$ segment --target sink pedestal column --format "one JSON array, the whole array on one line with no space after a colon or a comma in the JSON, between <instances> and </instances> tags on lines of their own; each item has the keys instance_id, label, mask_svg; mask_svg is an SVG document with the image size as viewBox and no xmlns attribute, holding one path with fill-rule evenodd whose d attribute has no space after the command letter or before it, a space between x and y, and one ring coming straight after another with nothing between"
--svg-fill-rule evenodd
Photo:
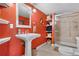
<instances>
[{"instance_id":1,"label":"sink pedestal column","mask_svg":"<svg viewBox=\"0 0 79 59\"><path fill-rule=\"evenodd\" d=\"M32 40L33 40L41 36L40 34L34 33L28 33L26 34L17 34L16 37L25 41L25 56L32 56L32 49L31 44Z\"/></svg>"},{"instance_id":2,"label":"sink pedestal column","mask_svg":"<svg viewBox=\"0 0 79 59\"><path fill-rule=\"evenodd\" d=\"M31 41L33 40L26 40L25 43L25 56L32 56L32 52Z\"/></svg>"}]
</instances>

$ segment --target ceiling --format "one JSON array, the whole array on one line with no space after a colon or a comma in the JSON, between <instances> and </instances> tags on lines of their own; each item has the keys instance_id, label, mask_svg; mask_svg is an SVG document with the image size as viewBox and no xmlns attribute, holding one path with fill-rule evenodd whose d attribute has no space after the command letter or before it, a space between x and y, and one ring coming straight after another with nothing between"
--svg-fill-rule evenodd
<instances>
[{"instance_id":1,"label":"ceiling","mask_svg":"<svg viewBox=\"0 0 79 59\"><path fill-rule=\"evenodd\" d=\"M40 10L46 14L52 14L50 13L55 12L57 14L67 13L68 12L79 11L79 3L35 3L31 4L33 5Z\"/></svg>"}]
</instances>

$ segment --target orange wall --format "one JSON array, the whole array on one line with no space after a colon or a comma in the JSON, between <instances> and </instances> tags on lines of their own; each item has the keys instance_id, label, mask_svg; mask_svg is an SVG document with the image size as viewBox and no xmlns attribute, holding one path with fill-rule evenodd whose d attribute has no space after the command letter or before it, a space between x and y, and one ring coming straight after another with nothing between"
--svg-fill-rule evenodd
<instances>
[{"instance_id":1,"label":"orange wall","mask_svg":"<svg viewBox=\"0 0 79 59\"><path fill-rule=\"evenodd\" d=\"M42 12L37 9L36 13L33 13L32 16L32 27L35 25L36 25L36 32L41 34L41 37L32 41L32 45L33 43L32 48L35 48L41 44L47 41L45 38L46 36L46 15ZM40 24L40 19L42 18L44 24ZM33 24L34 22L35 24Z\"/></svg>"},{"instance_id":2,"label":"orange wall","mask_svg":"<svg viewBox=\"0 0 79 59\"><path fill-rule=\"evenodd\" d=\"M24 51L24 46L22 45L23 41L16 38L15 36L17 32L16 23L16 7L14 3L13 6L6 8L1 9L0 7L0 16L2 16L2 18L9 21L11 25L12 23L14 25L13 28L14 29L10 29L9 25L1 25L0 23L0 29L1 27L0 32L0 38L4 37L11 36L11 38L10 42L4 44L2 49L0 46L0 55L23 55ZM47 41L45 38L46 34L46 30L45 32L46 28L46 15L42 12L39 10L37 10L37 12L32 14L32 28L28 29L22 28L21 27L22 31L28 30L26 31L30 32L34 31L32 29L35 24L36 26L36 32L41 34L41 37L32 41L32 48L35 48L41 44ZM40 24L40 20L41 16L44 24ZM4 53L3 54L2 50L5 49Z\"/></svg>"},{"instance_id":3,"label":"orange wall","mask_svg":"<svg viewBox=\"0 0 79 59\"><path fill-rule=\"evenodd\" d=\"M3 34L0 34L0 38L3 37L11 36L11 39L9 43L5 43L9 45L7 46L6 47L7 47L6 50L5 47L5 45L3 45L4 48L0 48L0 54L0 55L4 54L3 55L21 55L23 52L23 47L21 41L21 40L16 39L15 35L16 33L16 7L14 3L11 7L0 9L1 10L1 14L2 18L9 21L11 25L12 23L14 25L13 29L10 29L9 25L2 25L0 24L1 31L0 32L1 33ZM1 52L2 49L5 49L5 50L4 52L5 53Z\"/></svg>"}]
</instances>

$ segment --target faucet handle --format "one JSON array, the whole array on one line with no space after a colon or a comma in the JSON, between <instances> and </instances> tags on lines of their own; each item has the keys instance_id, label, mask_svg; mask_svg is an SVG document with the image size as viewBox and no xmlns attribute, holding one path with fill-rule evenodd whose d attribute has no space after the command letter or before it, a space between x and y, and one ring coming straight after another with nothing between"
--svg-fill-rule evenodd
<instances>
[{"instance_id":1,"label":"faucet handle","mask_svg":"<svg viewBox=\"0 0 79 59\"><path fill-rule=\"evenodd\" d=\"M25 33L29 33L29 30L25 30Z\"/></svg>"}]
</instances>

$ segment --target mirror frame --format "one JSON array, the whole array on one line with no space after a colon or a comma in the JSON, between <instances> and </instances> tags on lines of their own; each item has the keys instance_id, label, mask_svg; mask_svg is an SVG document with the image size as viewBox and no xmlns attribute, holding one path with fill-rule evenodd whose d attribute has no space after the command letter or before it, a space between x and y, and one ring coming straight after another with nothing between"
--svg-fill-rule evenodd
<instances>
[{"instance_id":1,"label":"mirror frame","mask_svg":"<svg viewBox=\"0 0 79 59\"><path fill-rule=\"evenodd\" d=\"M18 2L16 5L16 27L19 28L31 28L31 21L32 9L28 6L26 4L27 9L28 7L30 11L29 23L29 25L20 25L19 23L18 12Z\"/></svg>"}]
</instances>

